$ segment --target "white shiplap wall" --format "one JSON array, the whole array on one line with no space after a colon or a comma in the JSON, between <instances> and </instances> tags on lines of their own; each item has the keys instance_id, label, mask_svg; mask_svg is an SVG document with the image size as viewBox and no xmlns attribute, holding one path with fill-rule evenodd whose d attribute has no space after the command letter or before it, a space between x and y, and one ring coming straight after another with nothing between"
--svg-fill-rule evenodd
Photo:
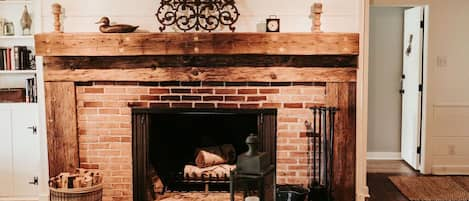
<instances>
[{"instance_id":1,"label":"white shiplap wall","mask_svg":"<svg viewBox=\"0 0 469 201\"><path fill-rule=\"evenodd\" d=\"M158 32L158 25L154 15L159 5L160 0L139 0L135 1L131 0L64 0L43 0L42 5L43 27L43 32L50 32L53 28L53 20L51 12L51 5L56 2L61 4L65 8L64 27L64 32L94 32L98 31L97 27L94 23L102 16L109 16L112 22L140 25L141 29L153 32ZM240 18L236 25L237 32L257 32L259 23L265 23L265 19L270 15L277 15L281 20L281 32L310 32L312 22L310 15L311 5L316 1L312 0L238 0L237 5L241 14ZM329 32L359 32L359 0L323 0L324 7L323 24L323 30ZM264 25L260 25L262 31L264 31Z\"/></svg>"}]
</instances>

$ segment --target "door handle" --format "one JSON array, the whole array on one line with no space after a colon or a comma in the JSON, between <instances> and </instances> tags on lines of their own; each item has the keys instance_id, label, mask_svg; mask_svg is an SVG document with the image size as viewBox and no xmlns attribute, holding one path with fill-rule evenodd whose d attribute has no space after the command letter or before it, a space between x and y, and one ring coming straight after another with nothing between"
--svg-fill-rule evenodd
<instances>
[{"instance_id":1,"label":"door handle","mask_svg":"<svg viewBox=\"0 0 469 201\"><path fill-rule=\"evenodd\" d=\"M36 176L32 178L34 179L33 180L29 182L28 183L32 185L38 185L38 177Z\"/></svg>"},{"instance_id":2,"label":"door handle","mask_svg":"<svg viewBox=\"0 0 469 201\"><path fill-rule=\"evenodd\" d=\"M31 127L27 127L27 129L31 129L33 133L33 135L37 135L37 127L35 126L29 126Z\"/></svg>"}]
</instances>

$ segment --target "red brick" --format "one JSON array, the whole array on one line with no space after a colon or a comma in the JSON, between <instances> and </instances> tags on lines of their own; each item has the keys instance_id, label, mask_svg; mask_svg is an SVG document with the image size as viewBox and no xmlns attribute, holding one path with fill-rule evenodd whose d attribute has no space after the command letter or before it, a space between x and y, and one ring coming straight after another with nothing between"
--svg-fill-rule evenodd
<instances>
[{"instance_id":1,"label":"red brick","mask_svg":"<svg viewBox=\"0 0 469 201\"><path fill-rule=\"evenodd\" d=\"M149 92L148 88L127 88L126 91L127 94L138 94L140 95L145 94L149 94Z\"/></svg>"},{"instance_id":2,"label":"red brick","mask_svg":"<svg viewBox=\"0 0 469 201\"><path fill-rule=\"evenodd\" d=\"M116 101L112 102L102 102L104 108L105 107L126 107L128 106L128 102L123 102L125 101L119 102Z\"/></svg>"},{"instance_id":3,"label":"red brick","mask_svg":"<svg viewBox=\"0 0 469 201\"><path fill-rule=\"evenodd\" d=\"M281 108L282 106L282 104L280 103L263 103L262 106L264 108Z\"/></svg>"},{"instance_id":4,"label":"red brick","mask_svg":"<svg viewBox=\"0 0 469 201\"><path fill-rule=\"evenodd\" d=\"M127 106L130 107L148 107L148 102L128 102Z\"/></svg>"},{"instance_id":5,"label":"red brick","mask_svg":"<svg viewBox=\"0 0 469 201\"><path fill-rule=\"evenodd\" d=\"M277 94L279 93L279 89L265 88L261 88L263 89L259 89L259 93L262 94Z\"/></svg>"},{"instance_id":6,"label":"red brick","mask_svg":"<svg viewBox=\"0 0 469 201\"><path fill-rule=\"evenodd\" d=\"M291 164L293 165L298 163L298 160L293 158L278 158L277 161L277 163L287 164Z\"/></svg>"},{"instance_id":7,"label":"red brick","mask_svg":"<svg viewBox=\"0 0 469 201\"><path fill-rule=\"evenodd\" d=\"M215 108L215 104L213 103L195 103L195 108Z\"/></svg>"},{"instance_id":8,"label":"red brick","mask_svg":"<svg viewBox=\"0 0 469 201\"><path fill-rule=\"evenodd\" d=\"M284 103L284 108L303 108L303 103Z\"/></svg>"},{"instance_id":9,"label":"red brick","mask_svg":"<svg viewBox=\"0 0 469 201\"><path fill-rule=\"evenodd\" d=\"M150 90L150 94L169 94L169 89L165 88L151 88Z\"/></svg>"},{"instance_id":10,"label":"red brick","mask_svg":"<svg viewBox=\"0 0 469 201\"><path fill-rule=\"evenodd\" d=\"M280 117L278 118L280 122L294 122L294 123L298 122L298 118L290 117Z\"/></svg>"},{"instance_id":11,"label":"red brick","mask_svg":"<svg viewBox=\"0 0 469 201\"><path fill-rule=\"evenodd\" d=\"M245 109L256 109L260 107L260 104L240 104L240 108Z\"/></svg>"},{"instance_id":12,"label":"red brick","mask_svg":"<svg viewBox=\"0 0 469 201\"><path fill-rule=\"evenodd\" d=\"M317 107L321 107L325 105L321 103L305 103L304 107L305 105L305 108Z\"/></svg>"},{"instance_id":13,"label":"red brick","mask_svg":"<svg viewBox=\"0 0 469 201\"><path fill-rule=\"evenodd\" d=\"M199 101L203 98L200 96L182 96L182 100L185 101Z\"/></svg>"},{"instance_id":14,"label":"red brick","mask_svg":"<svg viewBox=\"0 0 469 201\"><path fill-rule=\"evenodd\" d=\"M238 104L221 103L218 103L218 108L238 108Z\"/></svg>"},{"instance_id":15,"label":"red brick","mask_svg":"<svg viewBox=\"0 0 469 201\"><path fill-rule=\"evenodd\" d=\"M97 164L81 163L80 164L80 168L91 169L99 169L99 165Z\"/></svg>"},{"instance_id":16,"label":"red brick","mask_svg":"<svg viewBox=\"0 0 469 201\"><path fill-rule=\"evenodd\" d=\"M277 145L277 149L280 151L297 151L298 149L298 147L294 145Z\"/></svg>"},{"instance_id":17,"label":"red brick","mask_svg":"<svg viewBox=\"0 0 469 201\"><path fill-rule=\"evenodd\" d=\"M204 96L203 99L203 101L223 101L223 96Z\"/></svg>"},{"instance_id":18,"label":"red brick","mask_svg":"<svg viewBox=\"0 0 469 201\"><path fill-rule=\"evenodd\" d=\"M120 141L123 142L131 142L131 137L121 137Z\"/></svg>"},{"instance_id":19,"label":"red brick","mask_svg":"<svg viewBox=\"0 0 469 201\"><path fill-rule=\"evenodd\" d=\"M191 103L172 103L172 107L175 108L192 108L193 106L193 104Z\"/></svg>"},{"instance_id":20,"label":"red brick","mask_svg":"<svg viewBox=\"0 0 469 201\"><path fill-rule=\"evenodd\" d=\"M204 88L200 89L192 89L192 93L203 94L213 94L214 90L214 89L207 88Z\"/></svg>"},{"instance_id":21,"label":"red brick","mask_svg":"<svg viewBox=\"0 0 469 201\"><path fill-rule=\"evenodd\" d=\"M180 101L181 99L181 97L179 96L161 96L161 100L164 101Z\"/></svg>"},{"instance_id":22,"label":"red brick","mask_svg":"<svg viewBox=\"0 0 469 201\"><path fill-rule=\"evenodd\" d=\"M102 107L103 105L103 103L101 102L84 102L83 105L85 107Z\"/></svg>"},{"instance_id":23,"label":"red brick","mask_svg":"<svg viewBox=\"0 0 469 201\"><path fill-rule=\"evenodd\" d=\"M104 88L85 88L85 93L104 93Z\"/></svg>"},{"instance_id":24,"label":"red brick","mask_svg":"<svg viewBox=\"0 0 469 201\"><path fill-rule=\"evenodd\" d=\"M124 94L126 90L124 89L126 88L122 88L106 87L108 88L104 88L104 92L107 94Z\"/></svg>"},{"instance_id":25,"label":"red brick","mask_svg":"<svg viewBox=\"0 0 469 201\"><path fill-rule=\"evenodd\" d=\"M236 89L216 89L215 92L217 94L236 94Z\"/></svg>"},{"instance_id":26,"label":"red brick","mask_svg":"<svg viewBox=\"0 0 469 201\"><path fill-rule=\"evenodd\" d=\"M185 89L171 89L171 93L183 93L190 94L191 93L191 89L187 89L189 88Z\"/></svg>"},{"instance_id":27,"label":"red brick","mask_svg":"<svg viewBox=\"0 0 469 201\"><path fill-rule=\"evenodd\" d=\"M300 135L296 132L278 132L278 136L281 137L279 136L284 137L297 137Z\"/></svg>"},{"instance_id":28,"label":"red brick","mask_svg":"<svg viewBox=\"0 0 469 201\"><path fill-rule=\"evenodd\" d=\"M141 95L143 96L140 96L140 100L148 100L152 101L153 99L153 101L160 100L160 96L145 95Z\"/></svg>"},{"instance_id":29,"label":"red brick","mask_svg":"<svg viewBox=\"0 0 469 201\"><path fill-rule=\"evenodd\" d=\"M238 89L238 94L257 94L257 91L259 90L255 89Z\"/></svg>"},{"instance_id":30,"label":"red brick","mask_svg":"<svg viewBox=\"0 0 469 201\"><path fill-rule=\"evenodd\" d=\"M244 96L226 96L225 99L225 101L245 101L246 99L246 97Z\"/></svg>"},{"instance_id":31,"label":"red brick","mask_svg":"<svg viewBox=\"0 0 469 201\"><path fill-rule=\"evenodd\" d=\"M119 114L120 110L118 109L99 109L99 114Z\"/></svg>"},{"instance_id":32,"label":"red brick","mask_svg":"<svg viewBox=\"0 0 469 201\"><path fill-rule=\"evenodd\" d=\"M257 101L266 101L267 99L267 97L265 96L249 96L248 98L247 96L247 101L254 101L252 102Z\"/></svg>"},{"instance_id":33,"label":"red brick","mask_svg":"<svg viewBox=\"0 0 469 201\"><path fill-rule=\"evenodd\" d=\"M170 104L168 103L150 103L150 107L155 108L169 108L170 106Z\"/></svg>"}]
</instances>

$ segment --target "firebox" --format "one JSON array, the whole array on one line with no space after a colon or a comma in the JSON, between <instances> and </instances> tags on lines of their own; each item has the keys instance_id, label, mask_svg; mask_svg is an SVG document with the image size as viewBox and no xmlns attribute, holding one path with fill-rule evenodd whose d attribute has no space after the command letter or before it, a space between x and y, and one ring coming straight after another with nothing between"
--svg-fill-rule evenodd
<instances>
[{"instance_id":1,"label":"firebox","mask_svg":"<svg viewBox=\"0 0 469 201\"><path fill-rule=\"evenodd\" d=\"M230 172L236 167L237 156L249 150L245 142L247 136L254 133L259 139L259 150L268 153L271 165L276 165L276 133L277 113L276 109L187 109L169 108L165 109L157 108L133 108L132 113L132 121L133 129L132 133L133 169L133 192L134 200L154 200L156 196L162 195L173 192L229 192Z\"/></svg>"}]
</instances>

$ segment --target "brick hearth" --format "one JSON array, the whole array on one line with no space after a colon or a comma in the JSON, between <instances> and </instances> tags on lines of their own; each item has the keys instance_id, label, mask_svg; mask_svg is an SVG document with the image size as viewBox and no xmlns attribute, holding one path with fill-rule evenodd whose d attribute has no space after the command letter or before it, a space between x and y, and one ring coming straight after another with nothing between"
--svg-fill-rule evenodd
<instances>
[{"instance_id":1,"label":"brick hearth","mask_svg":"<svg viewBox=\"0 0 469 201\"><path fill-rule=\"evenodd\" d=\"M311 121L311 113L308 108L312 106L323 105L325 101L325 83L271 83L267 82L247 83L223 82L167 82L147 83L125 82L95 82L93 83L79 83L76 90L78 117L79 147L80 166L84 168L95 168L103 170L105 175L104 183L105 187L104 200L132 200L132 169L131 138L132 134L131 125L131 107L194 108L274 108L278 109L277 183L304 184L308 182L307 169L307 145L305 121Z\"/></svg>"}]
</instances>

